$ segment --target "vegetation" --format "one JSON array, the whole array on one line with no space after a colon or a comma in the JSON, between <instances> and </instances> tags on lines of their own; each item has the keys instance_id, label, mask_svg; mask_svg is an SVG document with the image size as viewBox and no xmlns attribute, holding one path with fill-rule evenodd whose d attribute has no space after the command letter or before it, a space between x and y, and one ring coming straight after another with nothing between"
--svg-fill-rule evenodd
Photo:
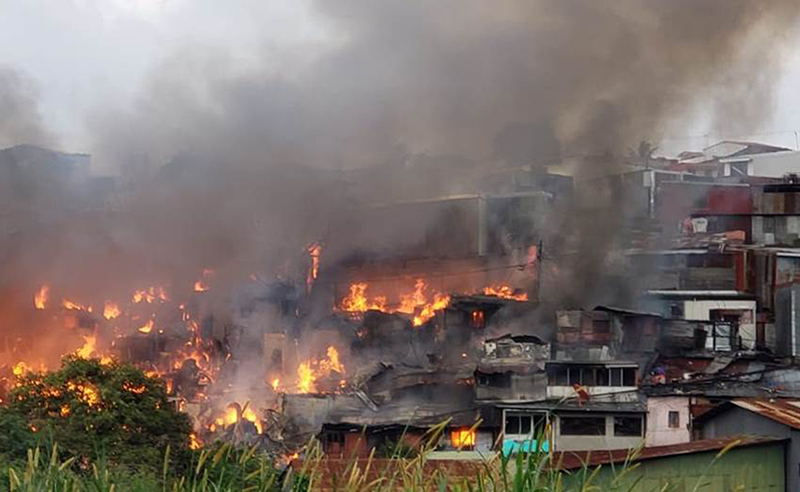
<instances>
[{"instance_id":1,"label":"vegetation","mask_svg":"<svg viewBox=\"0 0 800 492\"><path fill-rule=\"evenodd\" d=\"M191 428L189 418L168 401L163 382L146 376L143 372L130 365L104 364L97 359L91 360L68 356L58 371L46 373L32 373L21 377L8 394L8 403L0 408L0 454L8 463L27 458L27 450L37 446L53 449L58 442L58 457L74 460L75 466L88 470L92 463L104 462L116 469L128 468L129 473L158 473L168 446L184 464L190 457L188 450Z\"/></svg>"},{"instance_id":2,"label":"vegetation","mask_svg":"<svg viewBox=\"0 0 800 492\"><path fill-rule=\"evenodd\" d=\"M595 484L599 468L585 468L569 475L556 469L550 452L535 452L507 457L499 454L474 465L466 475L427 466L429 453L435 450L448 423L443 423L431 429L420 447L412 451L401 437L393 448L380 451L388 458L378 462L376 452L366 460L351 459L334 473L324 459L319 444L313 440L302 452L302 464L289 469L256 447L244 448L217 442L195 452L189 449L190 426L187 418L169 405L162 384L133 367L68 357L60 371L23 377L9 395L8 402L0 410L0 490L27 492L235 492L304 492L313 490L362 491L395 491L448 490L456 492L520 492L632 490L636 483L629 474L638 466L629 462L615 471L612 483Z\"/></svg>"}]
</instances>

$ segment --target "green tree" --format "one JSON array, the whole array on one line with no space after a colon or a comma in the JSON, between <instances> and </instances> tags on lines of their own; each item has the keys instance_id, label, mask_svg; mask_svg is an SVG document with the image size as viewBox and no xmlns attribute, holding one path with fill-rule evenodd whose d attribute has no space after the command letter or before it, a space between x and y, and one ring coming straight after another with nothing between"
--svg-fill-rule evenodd
<instances>
[{"instance_id":1,"label":"green tree","mask_svg":"<svg viewBox=\"0 0 800 492\"><path fill-rule=\"evenodd\" d=\"M95 359L89 360L67 355L58 371L46 373L33 373L21 378L15 388L10 391L7 406L0 408L0 428L4 423L19 434L19 423L23 421L29 435L19 435L20 446L29 446L31 434L40 442L57 443L63 454L76 459L78 466L88 468L89 464L101 459L116 467L125 467L132 471L157 472L162 463L168 445L177 464L189 455L188 447L191 425L188 417L177 410L168 399L162 380L148 377L140 370L130 365L104 364Z\"/></svg>"}]
</instances>

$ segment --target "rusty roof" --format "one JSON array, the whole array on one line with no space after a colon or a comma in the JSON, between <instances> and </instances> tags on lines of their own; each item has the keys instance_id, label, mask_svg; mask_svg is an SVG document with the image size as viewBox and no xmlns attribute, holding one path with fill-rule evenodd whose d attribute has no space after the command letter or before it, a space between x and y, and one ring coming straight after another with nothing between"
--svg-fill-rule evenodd
<instances>
[{"instance_id":1,"label":"rusty roof","mask_svg":"<svg viewBox=\"0 0 800 492\"><path fill-rule=\"evenodd\" d=\"M735 448L779 442L784 440L774 438L747 436L718 439L707 439L672 445L648 447L643 448L637 453L632 449L622 449L602 451L564 451L554 453L553 462L557 468L564 470L582 468L586 466L595 466L628 461L637 461L688 454L718 451L730 445Z\"/></svg>"},{"instance_id":2,"label":"rusty roof","mask_svg":"<svg viewBox=\"0 0 800 492\"><path fill-rule=\"evenodd\" d=\"M800 429L800 399L778 399L756 398L735 399L731 403L740 408L754 412L762 416L796 429Z\"/></svg>"}]
</instances>

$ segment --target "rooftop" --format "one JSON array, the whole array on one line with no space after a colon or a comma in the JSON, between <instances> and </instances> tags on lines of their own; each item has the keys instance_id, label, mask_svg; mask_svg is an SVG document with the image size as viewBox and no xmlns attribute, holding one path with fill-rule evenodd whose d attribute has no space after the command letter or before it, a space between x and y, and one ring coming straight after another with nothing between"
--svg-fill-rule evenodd
<instances>
[{"instance_id":1,"label":"rooftop","mask_svg":"<svg viewBox=\"0 0 800 492\"><path fill-rule=\"evenodd\" d=\"M561 470L569 470L590 466L605 465L613 463L622 463L626 461L640 461L658 458L723 450L729 446L740 448L750 446L767 444L781 441L781 439L758 437L751 437L744 436L736 438L714 439L701 440L678 444L663 446L645 447L639 453L632 449L623 449L603 451L572 451L556 452L553 457L553 461Z\"/></svg>"}]
</instances>

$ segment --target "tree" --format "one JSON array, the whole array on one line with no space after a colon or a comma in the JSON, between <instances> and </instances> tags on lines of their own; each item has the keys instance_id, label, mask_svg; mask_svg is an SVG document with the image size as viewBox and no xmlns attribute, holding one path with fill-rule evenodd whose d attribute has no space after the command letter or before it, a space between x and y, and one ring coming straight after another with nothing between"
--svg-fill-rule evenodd
<instances>
[{"instance_id":1,"label":"tree","mask_svg":"<svg viewBox=\"0 0 800 492\"><path fill-rule=\"evenodd\" d=\"M37 439L56 443L63 452L84 464L103 458L110 464L138 471L157 471L162 463L168 445L174 458L188 452L191 424L188 417L180 412L168 401L163 381L148 377L140 370L130 365L104 364L95 359L89 360L67 355L58 371L46 373L33 373L19 379L17 386L10 391L7 406L0 408L0 422L23 422Z\"/></svg>"}]
</instances>

